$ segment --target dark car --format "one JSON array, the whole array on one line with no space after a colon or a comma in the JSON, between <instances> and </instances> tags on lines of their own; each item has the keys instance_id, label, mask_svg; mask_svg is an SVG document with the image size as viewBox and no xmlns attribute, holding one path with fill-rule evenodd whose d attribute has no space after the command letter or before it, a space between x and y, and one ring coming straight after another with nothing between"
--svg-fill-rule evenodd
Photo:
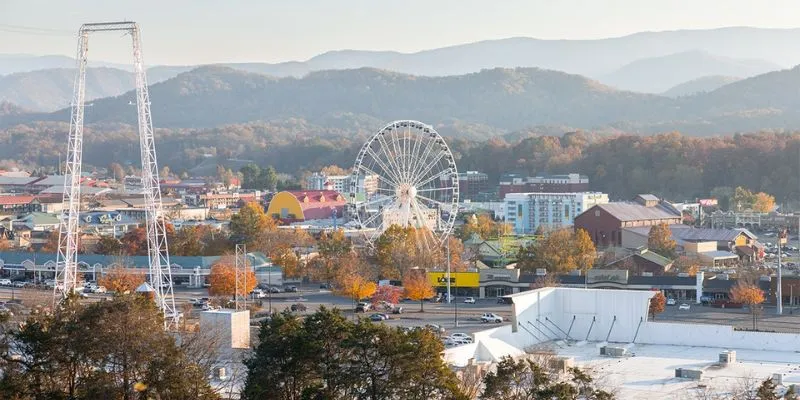
<instances>
[{"instance_id":1,"label":"dark car","mask_svg":"<svg viewBox=\"0 0 800 400\"><path fill-rule=\"evenodd\" d=\"M284 289L286 293L287 292L298 292L298 288L295 286L289 286Z\"/></svg>"},{"instance_id":2,"label":"dark car","mask_svg":"<svg viewBox=\"0 0 800 400\"><path fill-rule=\"evenodd\" d=\"M393 308L392 309L392 313L395 314L402 314L403 312L403 307L395 307Z\"/></svg>"},{"instance_id":3,"label":"dark car","mask_svg":"<svg viewBox=\"0 0 800 400\"><path fill-rule=\"evenodd\" d=\"M299 311L300 312L304 312L308 309L307 308L304 304L300 304L298 303L296 304L292 304L290 308L291 310L291 311L295 312Z\"/></svg>"},{"instance_id":4,"label":"dark car","mask_svg":"<svg viewBox=\"0 0 800 400\"><path fill-rule=\"evenodd\" d=\"M332 285L329 283L325 283L320 285L320 289L332 289Z\"/></svg>"}]
</instances>

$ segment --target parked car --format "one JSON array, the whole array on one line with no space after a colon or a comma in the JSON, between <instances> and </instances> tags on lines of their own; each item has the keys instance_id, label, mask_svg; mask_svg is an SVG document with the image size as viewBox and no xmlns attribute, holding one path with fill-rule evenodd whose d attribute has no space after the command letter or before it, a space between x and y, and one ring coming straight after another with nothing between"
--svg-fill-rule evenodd
<instances>
[{"instance_id":1,"label":"parked car","mask_svg":"<svg viewBox=\"0 0 800 400\"><path fill-rule=\"evenodd\" d=\"M471 336L465 333L461 332L456 332L458 333L451 333L450 337L456 339L464 340L468 340L470 344L473 341Z\"/></svg>"},{"instance_id":2,"label":"parked car","mask_svg":"<svg viewBox=\"0 0 800 400\"><path fill-rule=\"evenodd\" d=\"M0 279L0 285L6 286L10 286L12 285L12 281L9 279Z\"/></svg>"},{"instance_id":3,"label":"parked car","mask_svg":"<svg viewBox=\"0 0 800 400\"><path fill-rule=\"evenodd\" d=\"M446 337L444 339L445 341L449 340L450 341L455 345L462 345L472 343L472 338L468 337L457 337L450 335L452 336Z\"/></svg>"},{"instance_id":4,"label":"parked car","mask_svg":"<svg viewBox=\"0 0 800 400\"><path fill-rule=\"evenodd\" d=\"M469 304L475 304L476 302L475 298L473 297L468 297L464 299L464 303Z\"/></svg>"},{"instance_id":5,"label":"parked car","mask_svg":"<svg viewBox=\"0 0 800 400\"><path fill-rule=\"evenodd\" d=\"M497 302L499 304L511 304L511 298L503 297L498 297Z\"/></svg>"},{"instance_id":6,"label":"parked car","mask_svg":"<svg viewBox=\"0 0 800 400\"><path fill-rule=\"evenodd\" d=\"M324 283L320 285L320 289L328 290L332 289L332 285L329 283Z\"/></svg>"},{"instance_id":7,"label":"parked car","mask_svg":"<svg viewBox=\"0 0 800 400\"><path fill-rule=\"evenodd\" d=\"M103 286L97 286L92 289L92 293L107 293L107 289Z\"/></svg>"},{"instance_id":8,"label":"parked car","mask_svg":"<svg viewBox=\"0 0 800 400\"><path fill-rule=\"evenodd\" d=\"M671 306L677 305L676 304L676 300L673 298L668 298L666 301L666 305Z\"/></svg>"},{"instance_id":9,"label":"parked car","mask_svg":"<svg viewBox=\"0 0 800 400\"><path fill-rule=\"evenodd\" d=\"M255 289L249 294L254 298L262 298L266 297L266 293L260 289Z\"/></svg>"},{"instance_id":10,"label":"parked car","mask_svg":"<svg viewBox=\"0 0 800 400\"><path fill-rule=\"evenodd\" d=\"M481 317L481 321L484 323L494 322L495 323L501 323L503 322L503 318L493 313L484 313Z\"/></svg>"},{"instance_id":11,"label":"parked car","mask_svg":"<svg viewBox=\"0 0 800 400\"><path fill-rule=\"evenodd\" d=\"M361 303L358 303L355 309L355 312L366 312L370 310L372 308L370 303L363 302L359 302Z\"/></svg>"},{"instance_id":12,"label":"parked car","mask_svg":"<svg viewBox=\"0 0 800 400\"><path fill-rule=\"evenodd\" d=\"M284 289L286 293L287 292L298 292L298 288L295 286L289 286Z\"/></svg>"},{"instance_id":13,"label":"parked car","mask_svg":"<svg viewBox=\"0 0 800 400\"><path fill-rule=\"evenodd\" d=\"M403 312L403 307L395 307L392 309L392 313L395 314L402 314Z\"/></svg>"},{"instance_id":14,"label":"parked car","mask_svg":"<svg viewBox=\"0 0 800 400\"><path fill-rule=\"evenodd\" d=\"M686 303L684 303L679 306L679 310L690 310L690 305Z\"/></svg>"},{"instance_id":15,"label":"parked car","mask_svg":"<svg viewBox=\"0 0 800 400\"><path fill-rule=\"evenodd\" d=\"M444 328L439 326L440 325L432 324L427 324L426 323L425 328L430 330L435 333L439 334L443 334L445 331L445 329Z\"/></svg>"},{"instance_id":16,"label":"parked car","mask_svg":"<svg viewBox=\"0 0 800 400\"><path fill-rule=\"evenodd\" d=\"M290 310L294 312L305 312L307 309L306 305L298 303L294 304L293 304L290 306Z\"/></svg>"},{"instance_id":17,"label":"parked car","mask_svg":"<svg viewBox=\"0 0 800 400\"><path fill-rule=\"evenodd\" d=\"M202 311L211 311L221 309L219 308L214 306L207 302L205 304L204 302L201 306Z\"/></svg>"},{"instance_id":18,"label":"parked car","mask_svg":"<svg viewBox=\"0 0 800 400\"><path fill-rule=\"evenodd\" d=\"M388 318L390 317L386 314L380 313L376 313L369 316L370 320L377 322L378 322L390 319Z\"/></svg>"}]
</instances>

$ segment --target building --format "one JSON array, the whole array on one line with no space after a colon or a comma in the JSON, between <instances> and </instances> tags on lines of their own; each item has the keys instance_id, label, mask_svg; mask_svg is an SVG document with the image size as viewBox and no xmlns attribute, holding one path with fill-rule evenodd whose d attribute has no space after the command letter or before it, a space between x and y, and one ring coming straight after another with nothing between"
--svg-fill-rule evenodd
<instances>
[{"instance_id":1,"label":"building","mask_svg":"<svg viewBox=\"0 0 800 400\"><path fill-rule=\"evenodd\" d=\"M505 217L506 222L512 225L516 234L533 234L540 226L547 230L556 229L573 225L574 218L588 208L598 204L608 204L608 195L603 193L589 192L580 192L578 193L510 193L505 196L504 200L506 207Z\"/></svg>"},{"instance_id":2,"label":"building","mask_svg":"<svg viewBox=\"0 0 800 400\"><path fill-rule=\"evenodd\" d=\"M588 177L575 173L560 175L550 175L531 177L524 177L519 174L504 174L501 178L499 184L499 194L500 198L504 198L507 193L524 193L528 192L547 193L564 193L585 192L589 190L589 182Z\"/></svg>"},{"instance_id":3,"label":"building","mask_svg":"<svg viewBox=\"0 0 800 400\"><path fill-rule=\"evenodd\" d=\"M52 253L22 252L0 252L0 277L24 276L29 280L43 281L54 277L56 261L56 254ZM147 256L132 256L120 257L116 255L77 254L78 270L86 280L96 280L110 268L125 268L135 272L146 273L149 267L149 261ZM223 256L170 256L172 283L177 286L202 287L210 273L211 267ZM271 261L261 253L253 252L247 254L249 260L260 283L268 283L275 286L283 286L283 277L281 269L272 265Z\"/></svg>"},{"instance_id":4,"label":"building","mask_svg":"<svg viewBox=\"0 0 800 400\"><path fill-rule=\"evenodd\" d=\"M478 201L486 198L487 192L490 192L488 175L484 173L476 171L469 171L458 174L459 200L465 200ZM445 186L450 186L449 176L441 178Z\"/></svg>"},{"instance_id":5,"label":"building","mask_svg":"<svg viewBox=\"0 0 800 400\"><path fill-rule=\"evenodd\" d=\"M304 186L306 190L332 190L341 193L350 193L353 189L351 184L352 180L352 175L329 175L322 173L314 173L305 179ZM355 192L369 196L374 194L378 191L379 175L367 175L359 174Z\"/></svg>"},{"instance_id":6,"label":"building","mask_svg":"<svg viewBox=\"0 0 800 400\"><path fill-rule=\"evenodd\" d=\"M322 219L340 218L344 215L345 207L347 203L346 199L338 192L330 190L310 190L306 191L283 191L278 193L273 196L268 205L267 214L285 222L293 222Z\"/></svg>"},{"instance_id":7,"label":"building","mask_svg":"<svg viewBox=\"0 0 800 400\"><path fill-rule=\"evenodd\" d=\"M764 377L772 378L774 383L783 390L800 384L800 372L796 367L796 353L800 351L800 333L738 331L731 325L663 321L649 317L649 303L656 291L609 290L557 287L533 290L506 296L511 305L509 324L473 333L473 343L447 348L443 355L445 362L457 368L477 365L488 369L506 357L535 359L537 351L543 352L553 365L563 371L571 367L587 369L600 374L604 389L610 388L619 399L668 399L695 398L699 392L705 398L726 398L747 379L758 377L752 388L746 388L747 393L753 393Z\"/></svg>"},{"instance_id":8,"label":"building","mask_svg":"<svg viewBox=\"0 0 800 400\"><path fill-rule=\"evenodd\" d=\"M17 214L41 211L41 206L34 196L30 195L0 195L0 215L13 215Z\"/></svg>"},{"instance_id":9,"label":"building","mask_svg":"<svg viewBox=\"0 0 800 400\"><path fill-rule=\"evenodd\" d=\"M731 229L696 228L681 224L669 225L672 239L676 241L676 251L680 254L697 257L710 265L719 265L731 260L739 260L751 262L762 259L765 254L763 245L757 241L757 236L745 228ZM622 247L629 248L646 247L651 227L630 227L622 229Z\"/></svg>"},{"instance_id":10,"label":"building","mask_svg":"<svg viewBox=\"0 0 800 400\"><path fill-rule=\"evenodd\" d=\"M682 220L681 212L677 210L668 203L660 200L653 195L640 195L632 202L614 202L592 206L574 219L575 229L582 229L586 230L597 247L622 246L622 236L623 228L642 227L648 227L663 223L670 225L675 224L680 224Z\"/></svg>"},{"instance_id":11,"label":"building","mask_svg":"<svg viewBox=\"0 0 800 400\"><path fill-rule=\"evenodd\" d=\"M604 266L604 268L625 268L636 272L640 275L644 274L655 275L662 275L670 270L673 265L673 261L654 252L646 248L639 248L634 250L625 256L619 258Z\"/></svg>"}]
</instances>

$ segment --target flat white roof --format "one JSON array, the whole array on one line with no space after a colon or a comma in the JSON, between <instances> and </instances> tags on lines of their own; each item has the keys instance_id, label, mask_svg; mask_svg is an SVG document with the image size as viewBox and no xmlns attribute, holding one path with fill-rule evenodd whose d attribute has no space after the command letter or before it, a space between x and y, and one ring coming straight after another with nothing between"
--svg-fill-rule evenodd
<instances>
[{"instance_id":1,"label":"flat white roof","mask_svg":"<svg viewBox=\"0 0 800 400\"><path fill-rule=\"evenodd\" d=\"M800 384L800 356L794 352L764 351L701 347L637 344L629 347L629 356L617 358L598 355L600 343L588 343L582 346L568 346L555 349L559 356L573 357L577 366L591 369L593 375L604 390L615 390L619 399L685 399L696 398L697 390L704 390L718 394L734 392L741 389L744 382L749 380L757 388L763 380L777 373L783 374L783 385ZM699 381L675 377L675 368L702 370L702 377ZM723 366L718 363L719 353L726 350L735 350L737 362ZM702 385L708 389L697 389Z\"/></svg>"}]
</instances>

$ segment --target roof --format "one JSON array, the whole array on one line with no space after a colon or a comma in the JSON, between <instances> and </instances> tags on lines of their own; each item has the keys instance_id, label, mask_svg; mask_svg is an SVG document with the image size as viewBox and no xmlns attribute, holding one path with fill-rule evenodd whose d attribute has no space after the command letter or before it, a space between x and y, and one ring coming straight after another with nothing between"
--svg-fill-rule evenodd
<instances>
[{"instance_id":1,"label":"roof","mask_svg":"<svg viewBox=\"0 0 800 400\"><path fill-rule=\"evenodd\" d=\"M21 195L19 196L0 196L0 205L30 204L36 197L29 195Z\"/></svg>"},{"instance_id":2,"label":"roof","mask_svg":"<svg viewBox=\"0 0 800 400\"><path fill-rule=\"evenodd\" d=\"M660 201L660 200L657 196L650 194L639 194L637 197L647 201Z\"/></svg>"},{"instance_id":3,"label":"roof","mask_svg":"<svg viewBox=\"0 0 800 400\"><path fill-rule=\"evenodd\" d=\"M57 216L53 214L38 212L33 212L26 214L15 220L21 222L29 222L35 225L56 225L60 223L60 222Z\"/></svg>"},{"instance_id":4,"label":"roof","mask_svg":"<svg viewBox=\"0 0 800 400\"><path fill-rule=\"evenodd\" d=\"M702 256L714 259L730 259L739 258L736 254L726 251L716 250L718 251L701 252L697 253Z\"/></svg>"},{"instance_id":5,"label":"roof","mask_svg":"<svg viewBox=\"0 0 800 400\"><path fill-rule=\"evenodd\" d=\"M661 206L647 207L637 203L625 202L611 202L613 203L599 204L587 210L588 211L595 207L599 207L617 219L621 221L653 220L668 219L680 219L682 214L676 214L669 211Z\"/></svg>"},{"instance_id":6,"label":"roof","mask_svg":"<svg viewBox=\"0 0 800 400\"><path fill-rule=\"evenodd\" d=\"M628 285L643 285L666 286L696 286L696 277L682 277L667 275L662 275L660 276L629 276L628 281Z\"/></svg>"},{"instance_id":7,"label":"roof","mask_svg":"<svg viewBox=\"0 0 800 400\"><path fill-rule=\"evenodd\" d=\"M638 256L648 261L652 262L661 266L665 267L673 263L673 261L666 257L664 257L652 251L648 250L641 251L643 252L633 254L634 256Z\"/></svg>"},{"instance_id":8,"label":"roof","mask_svg":"<svg viewBox=\"0 0 800 400\"><path fill-rule=\"evenodd\" d=\"M127 216L115 211L116 212L91 212L81 213L79 222L82 225L116 226L121 225L137 225L140 223Z\"/></svg>"},{"instance_id":9,"label":"roof","mask_svg":"<svg viewBox=\"0 0 800 400\"><path fill-rule=\"evenodd\" d=\"M115 255L83 254L78 254L77 259L78 263L85 263L89 265L99 264L108 266L115 263L122 262L137 268L149 268L148 256L126 256L121 258ZM49 261L56 262L56 253L28 252L0 252L0 259L7 265L19 265L28 260L35 262L38 265L43 265ZM171 256L169 262L184 269L191 269L197 267L206 269L211 267L222 256ZM248 253L254 266L261 266L265 257L261 253Z\"/></svg>"},{"instance_id":10,"label":"roof","mask_svg":"<svg viewBox=\"0 0 800 400\"><path fill-rule=\"evenodd\" d=\"M346 203L346 199L339 192L332 190L309 190L305 191L286 191L290 194L297 198L303 208L309 207L313 204L322 203L326 204L331 203L341 202L342 204Z\"/></svg>"},{"instance_id":11,"label":"roof","mask_svg":"<svg viewBox=\"0 0 800 400\"><path fill-rule=\"evenodd\" d=\"M742 234L746 235L751 239L757 238L753 233L745 229L723 229L695 228L687 225L679 224L673 224L669 226L673 239L677 240L693 242L706 241L734 241L736 237ZM628 227L622 229L643 236L648 236L651 227Z\"/></svg>"},{"instance_id":12,"label":"roof","mask_svg":"<svg viewBox=\"0 0 800 400\"><path fill-rule=\"evenodd\" d=\"M0 176L0 185L26 185L41 178L36 177L24 177L4 176Z\"/></svg>"}]
</instances>

